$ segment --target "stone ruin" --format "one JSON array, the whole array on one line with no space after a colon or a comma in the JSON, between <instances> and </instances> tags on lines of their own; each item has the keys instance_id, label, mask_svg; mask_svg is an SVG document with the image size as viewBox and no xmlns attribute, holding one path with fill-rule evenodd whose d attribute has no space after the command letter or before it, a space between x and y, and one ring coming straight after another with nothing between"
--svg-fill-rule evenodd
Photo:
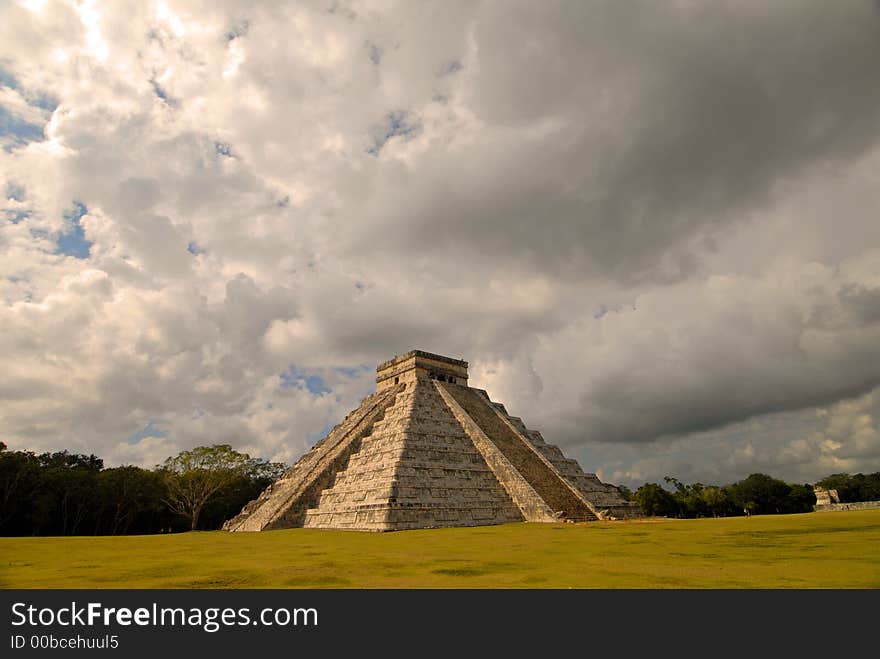
<instances>
[{"instance_id":1,"label":"stone ruin","mask_svg":"<svg viewBox=\"0 0 880 659\"><path fill-rule=\"evenodd\" d=\"M258 531L296 527L382 531L439 527L492 525L513 522L578 522L642 517L639 505L626 501L617 488L601 482L594 474L583 472L576 461L565 457L560 449L544 441L539 432L528 429L518 417L510 416L502 403L492 402L485 391L468 386L467 362L417 350L396 357L377 366L377 390L362 400L361 404L274 483L222 527L228 531Z\"/></svg>"},{"instance_id":2,"label":"stone ruin","mask_svg":"<svg viewBox=\"0 0 880 659\"><path fill-rule=\"evenodd\" d=\"M835 504L840 502L839 496L836 489L828 489L818 486L814 486L814 494L816 497L816 505L819 506Z\"/></svg>"},{"instance_id":3,"label":"stone ruin","mask_svg":"<svg viewBox=\"0 0 880 659\"><path fill-rule=\"evenodd\" d=\"M814 486L814 493L816 497L816 503L814 506L814 512L832 512L857 510L880 509L880 501L841 502L837 489L828 489L818 486Z\"/></svg>"}]
</instances>

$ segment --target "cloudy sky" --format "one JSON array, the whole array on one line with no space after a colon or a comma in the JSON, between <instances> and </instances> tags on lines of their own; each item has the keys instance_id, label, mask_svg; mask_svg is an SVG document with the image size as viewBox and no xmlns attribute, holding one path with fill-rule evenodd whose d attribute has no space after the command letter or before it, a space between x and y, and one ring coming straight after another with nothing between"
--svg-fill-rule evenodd
<instances>
[{"instance_id":1,"label":"cloudy sky","mask_svg":"<svg viewBox=\"0 0 880 659\"><path fill-rule=\"evenodd\" d=\"M606 481L634 485L672 475L686 481L729 482L758 471L802 483L833 473L880 471L880 4L866 0L775 2L296 2L13 2L0 2L0 440L13 448L97 453L109 464L153 465L183 448L220 441L262 457L291 462L373 389L376 363L414 347L470 360L471 380Z\"/></svg>"}]
</instances>

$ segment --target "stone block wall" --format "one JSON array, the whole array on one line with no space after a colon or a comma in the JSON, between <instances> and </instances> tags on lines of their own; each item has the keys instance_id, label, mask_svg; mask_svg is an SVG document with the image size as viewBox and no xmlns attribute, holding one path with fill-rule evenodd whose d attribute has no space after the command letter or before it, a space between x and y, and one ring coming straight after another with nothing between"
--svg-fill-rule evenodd
<instances>
[{"instance_id":1,"label":"stone block wall","mask_svg":"<svg viewBox=\"0 0 880 659\"><path fill-rule=\"evenodd\" d=\"M540 432L528 429L520 417L511 416L501 403L492 403L498 413L506 417L509 423L517 429L521 435L527 438L532 444L556 469L561 476L571 485L576 488L589 503L597 516L603 519L626 519L643 517L644 515L637 503L627 501L616 487L601 482L595 474L584 472L577 461L566 457L557 446L546 443ZM479 390L487 399L488 395L485 391Z\"/></svg>"},{"instance_id":2,"label":"stone block wall","mask_svg":"<svg viewBox=\"0 0 880 659\"><path fill-rule=\"evenodd\" d=\"M819 512L848 511L846 510L859 510L876 509L880 508L880 501L868 501L866 502L834 503L828 504L818 504L814 506L814 511Z\"/></svg>"},{"instance_id":3,"label":"stone block wall","mask_svg":"<svg viewBox=\"0 0 880 659\"><path fill-rule=\"evenodd\" d=\"M346 470L338 474L335 484L322 494L317 505L306 514L305 526L313 528L353 528L379 530L496 524L523 520L522 515L448 408L430 381L421 379L397 397L395 405L388 409L383 420L376 423L370 436L364 438L359 452L352 457Z\"/></svg>"},{"instance_id":4,"label":"stone block wall","mask_svg":"<svg viewBox=\"0 0 880 659\"><path fill-rule=\"evenodd\" d=\"M302 525L306 510L335 477L336 472L346 465L352 453L359 449L362 438L371 431L373 424L383 416L388 405L392 403L397 392L393 390L387 390L366 397L358 408L353 411L322 440L318 443L277 481L271 485L256 499L245 506L241 513L224 524L223 529L229 531L259 531L271 528L283 528Z\"/></svg>"},{"instance_id":5,"label":"stone block wall","mask_svg":"<svg viewBox=\"0 0 880 659\"><path fill-rule=\"evenodd\" d=\"M590 508L569 486L526 440L518 435L499 415L488 399L475 389L454 385L442 384L441 386L447 391L504 455L517 471L530 485L558 518L579 521L595 520L596 516Z\"/></svg>"}]
</instances>

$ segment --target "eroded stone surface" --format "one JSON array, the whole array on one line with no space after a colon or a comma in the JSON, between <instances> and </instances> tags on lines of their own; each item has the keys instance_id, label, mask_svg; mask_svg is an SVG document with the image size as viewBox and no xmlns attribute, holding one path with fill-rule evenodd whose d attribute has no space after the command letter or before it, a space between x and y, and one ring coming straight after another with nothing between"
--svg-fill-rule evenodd
<instances>
[{"instance_id":1,"label":"eroded stone surface","mask_svg":"<svg viewBox=\"0 0 880 659\"><path fill-rule=\"evenodd\" d=\"M818 486L814 486L814 493L816 497L816 505L820 506L840 503L838 492L836 489L828 489Z\"/></svg>"}]
</instances>

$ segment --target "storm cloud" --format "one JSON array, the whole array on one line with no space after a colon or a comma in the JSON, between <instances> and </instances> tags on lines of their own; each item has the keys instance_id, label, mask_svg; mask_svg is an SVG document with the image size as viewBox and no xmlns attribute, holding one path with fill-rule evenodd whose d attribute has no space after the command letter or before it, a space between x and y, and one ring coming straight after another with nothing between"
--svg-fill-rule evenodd
<instances>
[{"instance_id":1,"label":"storm cloud","mask_svg":"<svg viewBox=\"0 0 880 659\"><path fill-rule=\"evenodd\" d=\"M630 485L672 473L698 480L730 480L760 469L785 478L816 479L834 470L875 471L880 457L877 398L880 385L880 79L880 10L868 2L685 3L627 2L307 3L181 2L133 3L9 3L0 8L0 191L0 438L14 448L78 450L103 455L109 463L153 464L182 448L219 440L267 458L292 461L371 390L374 364L415 347L470 360L472 381L582 462L586 469Z\"/></svg>"}]
</instances>

